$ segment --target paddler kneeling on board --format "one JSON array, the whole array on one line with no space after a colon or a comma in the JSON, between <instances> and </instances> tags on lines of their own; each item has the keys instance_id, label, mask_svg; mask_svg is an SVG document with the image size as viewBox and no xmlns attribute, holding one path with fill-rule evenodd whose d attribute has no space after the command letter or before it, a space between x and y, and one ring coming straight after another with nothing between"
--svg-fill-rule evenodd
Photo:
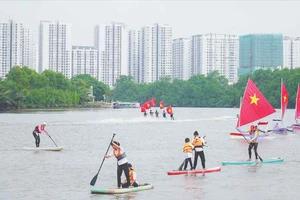
<instances>
[{"instance_id":1,"label":"paddler kneeling on board","mask_svg":"<svg viewBox=\"0 0 300 200\"><path fill-rule=\"evenodd\" d=\"M129 172L130 182L131 183L130 186L137 187L139 186L137 180L136 181L136 176L137 176L135 171L133 167L132 168L132 164L128 163ZM126 185L127 183L127 181L126 178L122 184L122 188L124 188L124 186L126 187L125 183Z\"/></svg>"},{"instance_id":2,"label":"paddler kneeling on board","mask_svg":"<svg viewBox=\"0 0 300 200\"><path fill-rule=\"evenodd\" d=\"M197 131L195 131L194 134L194 139L192 143L192 144L194 147L195 152L194 159L194 165L193 169L195 170L197 165L198 157L199 156L200 156L201 162L203 169L205 169L205 157L203 149L203 146L207 143L204 139L204 137L199 137L199 135Z\"/></svg>"},{"instance_id":3,"label":"paddler kneeling on board","mask_svg":"<svg viewBox=\"0 0 300 200\"><path fill-rule=\"evenodd\" d=\"M194 146L190 143L190 139L189 138L185 138L185 143L183 147L184 156L185 156L184 170L186 170L188 163L189 162L191 168L190 168L192 171L193 167L192 162L192 158Z\"/></svg>"},{"instance_id":4,"label":"paddler kneeling on board","mask_svg":"<svg viewBox=\"0 0 300 200\"><path fill-rule=\"evenodd\" d=\"M40 141L40 135L43 131L44 132L49 136L48 132L45 130L46 123L44 121L41 125L37 125L34 130L33 133L33 137L34 135L36 147L39 147Z\"/></svg>"},{"instance_id":5,"label":"paddler kneeling on board","mask_svg":"<svg viewBox=\"0 0 300 200\"><path fill-rule=\"evenodd\" d=\"M122 172L124 171L126 177L127 183L122 186L124 188L128 188L130 185L129 171L127 158L125 153L120 145L120 143L116 141L112 141L111 144L112 148L113 146L113 151L111 154L107 155L106 153L105 158L108 158L112 156L112 154L117 158L117 184L118 190L121 186L121 180Z\"/></svg>"}]
</instances>

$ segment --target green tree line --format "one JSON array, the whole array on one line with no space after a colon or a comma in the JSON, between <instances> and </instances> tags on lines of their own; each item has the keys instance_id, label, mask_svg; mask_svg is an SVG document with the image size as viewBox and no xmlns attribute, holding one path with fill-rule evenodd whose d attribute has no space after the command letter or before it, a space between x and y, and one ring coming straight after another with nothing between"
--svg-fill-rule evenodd
<instances>
[{"instance_id":1,"label":"green tree line","mask_svg":"<svg viewBox=\"0 0 300 200\"><path fill-rule=\"evenodd\" d=\"M5 79L0 80L0 110L27 108L48 108L71 107L85 104L87 102L91 101L91 97L89 95L90 87L93 86L95 99L98 101L103 100L103 95L109 93L109 87L101 82L98 81L89 75L78 75L71 78L73 79L67 79L63 74L54 72L50 70L46 70L41 74L39 74L35 71L26 67L13 67L7 75Z\"/></svg>"},{"instance_id":2,"label":"green tree line","mask_svg":"<svg viewBox=\"0 0 300 200\"><path fill-rule=\"evenodd\" d=\"M171 105L175 107L239 107L240 97L243 95L248 78L251 77L260 90L269 101L275 108L280 108L281 81L282 79L289 93L289 101L288 108L294 108L296 95L297 87L300 82L300 68L294 69L272 70L258 70L251 74L240 76L238 82L232 85L228 85L228 81L224 76L220 76L216 71L210 73L206 76L202 75L196 75L187 80L172 79L168 77L163 77L159 80L155 82L146 84L136 84L131 76L120 76L115 85L115 88L111 91L108 86L89 75L78 75L68 79L60 73L47 70L40 74L26 67L15 67L10 70L5 79L0 80L0 109L37 108L47 108L74 107L84 105L92 100L89 95L90 87L93 86L93 93L96 101L104 100L105 94L111 94L112 100L127 101L137 101L142 103L154 97L157 101L163 100L166 106Z\"/></svg>"},{"instance_id":3,"label":"green tree line","mask_svg":"<svg viewBox=\"0 0 300 200\"><path fill-rule=\"evenodd\" d=\"M206 76L202 75L196 75L185 81L183 80L176 79L172 81L169 77L164 77L155 82L146 84L136 84L131 76L122 76L117 80L115 89L113 91L113 96L115 100L126 101L137 101L142 103L154 97L158 101L162 100L167 105L171 105L175 107L239 107L240 102L240 98L243 94L249 77L251 77L257 86L264 95L275 108L280 108L281 104L281 81L282 79L289 93L289 101L288 108L294 108L297 89L297 87L300 82L300 68L295 69L271 70L270 69L264 70L261 69L252 74L248 74L240 76L238 82L232 85L228 85L228 81L224 76L220 76L218 72L215 71L210 73Z\"/></svg>"}]
</instances>

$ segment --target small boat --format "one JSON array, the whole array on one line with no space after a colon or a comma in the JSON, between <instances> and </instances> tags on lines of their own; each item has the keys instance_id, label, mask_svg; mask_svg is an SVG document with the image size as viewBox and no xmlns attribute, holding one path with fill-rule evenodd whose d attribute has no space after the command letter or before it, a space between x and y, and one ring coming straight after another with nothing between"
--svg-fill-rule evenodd
<instances>
[{"instance_id":1,"label":"small boat","mask_svg":"<svg viewBox=\"0 0 300 200\"><path fill-rule=\"evenodd\" d=\"M136 102L122 102L116 101L118 102L114 102L113 101L112 106L114 109L125 108L140 108L140 103Z\"/></svg>"},{"instance_id":2,"label":"small boat","mask_svg":"<svg viewBox=\"0 0 300 200\"><path fill-rule=\"evenodd\" d=\"M140 191L153 189L155 187L151 184L143 184L136 187L125 188L117 189L112 189L96 188L91 188L91 193L94 194L121 194L125 193L136 192Z\"/></svg>"},{"instance_id":3,"label":"small boat","mask_svg":"<svg viewBox=\"0 0 300 200\"><path fill-rule=\"evenodd\" d=\"M268 128L268 122L258 122L258 126L259 130L263 129L265 131L260 131L259 134L259 138L273 139L272 135L269 133ZM234 132L230 132L230 135L231 139L244 139L243 135L247 138L249 138L249 134L248 133ZM263 126L266 126L264 129ZM265 133L262 133L263 132Z\"/></svg>"},{"instance_id":4,"label":"small boat","mask_svg":"<svg viewBox=\"0 0 300 200\"><path fill-rule=\"evenodd\" d=\"M208 173L212 172L216 172L221 171L221 167L214 167L216 168L212 168L203 170L178 170L168 171L167 174L170 175L175 175L190 174Z\"/></svg>"},{"instance_id":5,"label":"small boat","mask_svg":"<svg viewBox=\"0 0 300 200\"><path fill-rule=\"evenodd\" d=\"M242 165L257 164L255 161L221 161L222 165ZM259 160L258 161L259 164L264 164L277 163L285 161L283 160L285 159L278 157L280 158L276 158L264 159L263 162Z\"/></svg>"},{"instance_id":6,"label":"small boat","mask_svg":"<svg viewBox=\"0 0 300 200\"><path fill-rule=\"evenodd\" d=\"M23 147L23 149L33 151L59 151L63 150L64 147L60 146L56 147Z\"/></svg>"}]
</instances>

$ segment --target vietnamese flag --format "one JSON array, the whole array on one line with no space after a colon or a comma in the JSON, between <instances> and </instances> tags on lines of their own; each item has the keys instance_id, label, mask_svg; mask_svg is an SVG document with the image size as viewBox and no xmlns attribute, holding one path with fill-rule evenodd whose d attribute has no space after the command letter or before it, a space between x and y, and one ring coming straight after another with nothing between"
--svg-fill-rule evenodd
<instances>
[{"instance_id":1,"label":"vietnamese flag","mask_svg":"<svg viewBox=\"0 0 300 200\"><path fill-rule=\"evenodd\" d=\"M173 112L172 113L172 109L171 105L167 107L166 111L168 114L172 114Z\"/></svg>"},{"instance_id":2,"label":"vietnamese flag","mask_svg":"<svg viewBox=\"0 0 300 200\"><path fill-rule=\"evenodd\" d=\"M298 85L297 94L296 99L295 114L295 120L297 120L297 118L300 118L300 85Z\"/></svg>"},{"instance_id":3,"label":"vietnamese flag","mask_svg":"<svg viewBox=\"0 0 300 200\"><path fill-rule=\"evenodd\" d=\"M150 100L148 101L150 102L152 107L154 107L156 105L156 101L154 97Z\"/></svg>"},{"instance_id":4,"label":"vietnamese flag","mask_svg":"<svg viewBox=\"0 0 300 200\"><path fill-rule=\"evenodd\" d=\"M281 120L283 120L284 116L288 103L288 92L282 80L281 87Z\"/></svg>"},{"instance_id":5,"label":"vietnamese flag","mask_svg":"<svg viewBox=\"0 0 300 200\"><path fill-rule=\"evenodd\" d=\"M145 109L150 109L151 107L151 105L149 101L145 102L144 105Z\"/></svg>"},{"instance_id":6,"label":"vietnamese flag","mask_svg":"<svg viewBox=\"0 0 300 200\"><path fill-rule=\"evenodd\" d=\"M255 121L263 118L276 112L275 110L265 97L263 95L252 80L253 79L249 78L248 81L244 94L240 110L239 118L238 120L237 127L239 127Z\"/></svg>"},{"instance_id":7,"label":"vietnamese flag","mask_svg":"<svg viewBox=\"0 0 300 200\"><path fill-rule=\"evenodd\" d=\"M159 103L160 109L162 109L164 108L164 104L163 101L160 101L160 105Z\"/></svg>"},{"instance_id":8,"label":"vietnamese flag","mask_svg":"<svg viewBox=\"0 0 300 200\"><path fill-rule=\"evenodd\" d=\"M146 109L144 105L142 105L141 108L141 112L146 112Z\"/></svg>"}]
</instances>

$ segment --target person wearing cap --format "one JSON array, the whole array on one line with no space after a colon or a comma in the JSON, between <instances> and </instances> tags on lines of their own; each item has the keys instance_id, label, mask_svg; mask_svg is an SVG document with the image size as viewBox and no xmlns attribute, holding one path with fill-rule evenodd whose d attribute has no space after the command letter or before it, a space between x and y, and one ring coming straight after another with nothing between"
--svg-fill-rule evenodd
<instances>
[{"instance_id":1,"label":"person wearing cap","mask_svg":"<svg viewBox=\"0 0 300 200\"><path fill-rule=\"evenodd\" d=\"M207 142L203 139L205 138L199 137L199 135L197 131L195 131L194 134L194 139L192 143L192 144L194 147L195 154L194 155L194 165L193 169L195 170L197 165L198 157L199 156L201 160L202 168L205 169L205 157L203 149L203 147Z\"/></svg>"},{"instance_id":2,"label":"person wearing cap","mask_svg":"<svg viewBox=\"0 0 300 200\"><path fill-rule=\"evenodd\" d=\"M139 186L136 178L137 176L135 171L134 168L133 168L131 163L128 163L129 172L130 182L131 183L130 186L137 187ZM126 178L122 184L123 189L124 188L124 184L128 183L127 182ZM126 188L126 185L125 186Z\"/></svg>"},{"instance_id":3,"label":"person wearing cap","mask_svg":"<svg viewBox=\"0 0 300 200\"><path fill-rule=\"evenodd\" d=\"M118 190L121 186L121 179L123 170L127 181L122 187L124 188L128 188L130 185L129 171L127 157L126 159L126 154L123 150L123 149L120 145L120 143L116 141L113 141L112 140L111 145L113 147L113 151L111 154L107 154L106 153L105 158L109 158L113 155L116 157L117 161L117 184Z\"/></svg>"},{"instance_id":4,"label":"person wearing cap","mask_svg":"<svg viewBox=\"0 0 300 200\"><path fill-rule=\"evenodd\" d=\"M257 150L258 146L258 142L257 138L258 140L259 131L257 126L251 125L250 129L248 129L247 133L248 131L249 135L250 139L248 148L248 152L249 158L245 161L251 161L252 151L253 148L254 150L256 160L254 161L258 162L258 155Z\"/></svg>"},{"instance_id":5,"label":"person wearing cap","mask_svg":"<svg viewBox=\"0 0 300 200\"><path fill-rule=\"evenodd\" d=\"M39 147L40 143L40 135L43 131L44 132L49 136L48 132L45 130L46 123L44 121L41 125L37 125L34 130L33 133L33 137L34 135L36 147Z\"/></svg>"}]
</instances>

